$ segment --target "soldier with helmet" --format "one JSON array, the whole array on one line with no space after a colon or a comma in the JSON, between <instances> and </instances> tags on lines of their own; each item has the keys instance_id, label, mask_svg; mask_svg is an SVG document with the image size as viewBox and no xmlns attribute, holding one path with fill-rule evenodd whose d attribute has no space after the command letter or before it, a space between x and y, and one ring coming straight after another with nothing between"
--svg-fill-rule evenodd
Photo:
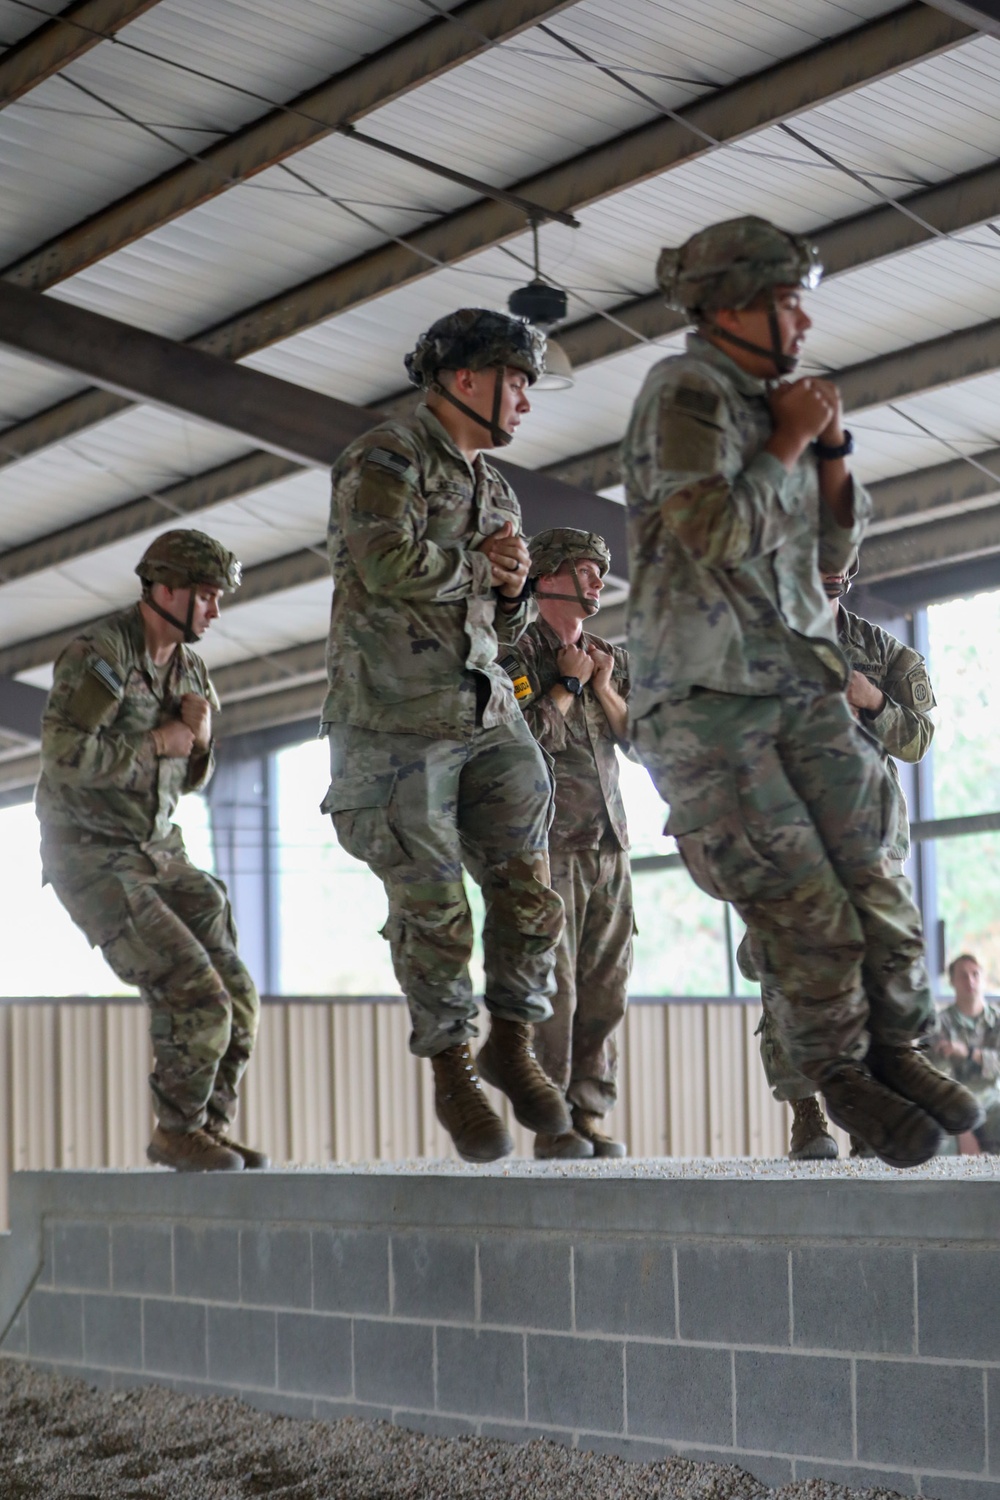
<instances>
[{"instance_id":1,"label":"soldier with helmet","mask_svg":"<svg viewBox=\"0 0 1000 1500\"><path fill-rule=\"evenodd\" d=\"M517 317L468 307L436 321L405 360L410 380L426 394L412 419L381 423L349 446L334 467L328 546L335 587L328 650L329 689L322 716L331 756L331 783L324 802L342 846L382 878L390 909L384 933L411 1016L411 1050L433 1064L436 1112L465 1160L489 1161L511 1152L511 1136L484 1096L480 1076L507 1094L517 1119L529 1129L559 1134L572 1124L562 1095L541 1070L531 1049L532 1026L551 1017L555 952L563 922L562 903L550 887L547 841L553 790L545 760L526 725L496 651L518 638L529 620L528 555L516 496L482 451L508 444L530 406L527 391L544 369L544 336ZM491 1017L490 1035L474 1064L469 1043L478 1033L469 970L474 928L463 882L463 862L481 884L484 901L485 1003Z\"/></svg>"},{"instance_id":2,"label":"soldier with helmet","mask_svg":"<svg viewBox=\"0 0 1000 1500\"><path fill-rule=\"evenodd\" d=\"M671 810L667 827L699 887L734 906L746 922L756 968L773 993L772 1019L792 1064L823 1094L831 1118L892 1166L914 1166L934 1155L942 1134L969 1130L980 1115L974 1097L933 1068L913 1043L935 1025L919 913L884 840L882 761L872 735L854 718L843 692L850 679L820 575L841 572L861 538L872 504L847 467L852 445L835 385L818 378L791 379L811 324L801 299L822 272L813 246L762 219L747 216L711 226L661 255L657 275L668 300L696 324L685 353L653 366L636 403L624 445L631 565L629 637L633 690L630 704L633 742Z\"/></svg>"},{"instance_id":3,"label":"soldier with helmet","mask_svg":"<svg viewBox=\"0 0 1000 1500\"><path fill-rule=\"evenodd\" d=\"M571 1131L536 1134L534 1154L541 1159L625 1155L625 1145L606 1134L601 1123L617 1098L617 1050L613 1034L624 1017L632 954L633 918L628 831L620 791L616 746L628 752L627 704L629 680L627 652L582 628L597 611L611 557L602 536L566 526L535 534L530 543L530 572L539 616L501 657L529 726L555 766L555 816L548 836L552 882L566 908L566 923L557 958L554 1016L535 1028L534 1043L539 1061L567 1099L572 1115Z\"/></svg>"},{"instance_id":4,"label":"soldier with helmet","mask_svg":"<svg viewBox=\"0 0 1000 1500\"><path fill-rule=\"evenodd\" d=\"M156 537L135 569L143 585L139 602L85 629L59 656L42 724L41 773L35 800L40 823L43 875L73 919L123 982L137 986L148 1006L154 1067L150 1080L157 1123L146 1154L152 1162L182 1170L236 1170L267 1167L266 1156L230 1137L240 1082L256 1038L259 1003L253 980L238 955L233 917L224 887L190 862L173 815L181 794L203 788L213 770L212 713L219 705L204 663L192 648L218 616L221 597L241 585L241 564L221 543L198 531L178 528Z\"/></svg>"},{"instance_id":5,"label":"soldier with helmet","mask_svg":"<svg viewBox=\"0 0 1000 1500\"><path fill-rule=\"evenodd\" d=\"M885 774L880 792L884 800L887 860L901 873L911 850L906 803L895 761L917 764L930 747L935 727L932 715L935 700L924 657L880 626L847 609L844 602L860 567L856 550L841 569L821 575L823 589L829 599L840 646L850 673L844 695L857 720L877 743ZM792 1160L836 1158L838 1146L826 1127L815 1084L792 1066L771 1015L773 1004L768 984L762 987L763 1014L758 1028L762 1062L775 1099L791 1103L792 1123L789 1155ZM745 939L738 954L745 977L757 978L749 943ZM853 1141L853 1154L871 1154L858 1139Z\"/></svg>"}]
</instances>

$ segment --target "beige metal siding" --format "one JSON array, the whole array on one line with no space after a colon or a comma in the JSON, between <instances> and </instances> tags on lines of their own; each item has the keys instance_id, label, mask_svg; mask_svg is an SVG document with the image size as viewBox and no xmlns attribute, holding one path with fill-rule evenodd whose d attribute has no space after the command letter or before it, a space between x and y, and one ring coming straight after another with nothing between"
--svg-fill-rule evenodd
<instances>
[{"instance_id":1,"label":"beige metal siding","mask_svg":"<svg viewBox=\"0 0 1000 1500\"><path fill-rule=\"evenodd\" d=\"M431 1069L408 1053L408 1016L404 1005L343 1001L265 1004L259 1040L245 1083L240 1132L280 1162L321 1163L331 1160L383 1160L448 1156L453 1148L434 1115ZM147 1078L150 1068L146 1011L139 1002L20 1001L0 1005L0 1074L5 1086L5 1106L0 1112L0 1217L6 1223L7 1173L24 1168L141 1166L152 1123ZM621 1099L609 1123L637 1156L778 1156L786 1150L787 1112L771 1100L763 1078L753 1031L760 1012L748 1004L634 1004L621 1031ZM531 1135L512 1122L506 1100L493 1096L513 1131L517 1154L530 1155Z\"/></svg>"}]
</instances>

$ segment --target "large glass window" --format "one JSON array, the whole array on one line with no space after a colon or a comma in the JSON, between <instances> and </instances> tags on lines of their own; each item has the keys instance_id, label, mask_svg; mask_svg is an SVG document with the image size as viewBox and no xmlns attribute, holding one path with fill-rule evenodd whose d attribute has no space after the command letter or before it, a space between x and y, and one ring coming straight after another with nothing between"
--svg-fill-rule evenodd
<instances>
[{"instance_id":1,"label":"large glass window","mask_svg":"<svg viewBox=\"0 0 1000 1500\"><path fill-rule=\"evenodd\" d=\"M638 930L634 945L634 963L629 992L638 995L726 995L729 989L724 906L699 890L684 869L636 873L633 878L635 919Z\"/></svg>"},{"instance_id":2,"label":"large glass window","mask_svg":"<svg viewBox=\"0 0 1000 1500\"><path fill-rule=\"evenodd\" d=\"M927 608L930 667L937 703L937 726L932 747L934 803L935 818L955 817L1000 810L1000 678L996 666L1000 655L1000 590Z\"/></svg>"},{"instance_id":3,"label":"large glass window","mask_svg":"<svg viewBox=\"0 0 1000 1500\"><path fill-rule=\"evenodd\" d=\"M981 960L991 992L1000 987L1000 831L981 835L961 836L935 842L938 915L944 922L948 960L969 950Z\"/></svg>"}]
</instances>

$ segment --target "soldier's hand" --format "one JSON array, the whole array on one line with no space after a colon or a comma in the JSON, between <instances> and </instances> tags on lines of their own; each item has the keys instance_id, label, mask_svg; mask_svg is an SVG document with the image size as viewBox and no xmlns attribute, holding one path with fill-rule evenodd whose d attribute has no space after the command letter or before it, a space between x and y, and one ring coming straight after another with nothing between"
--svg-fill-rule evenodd
<instances>
[{"instance_id":1,"label":"soldier's hand","mask_svg":"<svg viewBox=\"0 0 1000 1500\"><path fill-rule=\"evenodd\" d=\"M157 755L163 758L187 759L192 753L195 742L194 731L180 718L167 720L151 731L156 747Z\"/></svg>"},{"instance_id":2,"label":"soldier's hand","mask_svg":"<svg viewBox=\"0 0 1000 1500\"><path fill-rule=\"evenodd\" d=\"M611 653L602 651L592 644L587 650L593 665L593 675L591 680L592 688L598 693L610 684L615 659Z\"/></svg>"},{"instance_id":3,"label":"soldier's hand","mask_svg":"<svg viewBox=\"0 0 1000 1500\"><path fill-rule=\"evenodd\" d=\"M769 392L767 397L775 429L772 439L794 450L796 458L809 443L828 430L837 418L840 403L830 395L831 382L806 377L797 381L780 383Z\"/></svg>"},{"instance_id":4,"label":"soldier's hand","mask_svg":"<svg viewBox=\"0 0 1000 1500\"><path fill-rule=\"evenodd\" d=\"M195 748L203 752L209 748L211 741L211 705L204 696L194 693L187 693L182 696L180 704L182 722L193 732Z\"/></svg>"},{"instance_id":5,"label":"soldier's hand","mask_svg":"<svg viewBox=\"0 0 1000 1500\"><path fill-rule=\"evenodd\" d=\"M969 1057L969 1050L965 1043L957 1040L941 1040L934 1044L934 1050L941 1056L948 1058L965 1059Z\"/></svg>"},{"instance_id":6,"label":"soldier's hand","mask_svg":"<svg viewBox=\"0 0 1000 1500\"><path fill-rule=\"evenodd\" d=\"M556 655L556 661L561 676L576 677L583 685L590 680L594 672L594 663L587 651L578 645L570 645L562 648Z\"/></svg>"},{"instance_id":7,"label":"soldier's hand","mask_svg":"<svg viewBox=\"0 0 1000 1500\"><path fill-rule=\"evenodd\" d=\"M493 585L503 594L509 597L515 597L521 593L530 567L530 556L524 538L515 534L512 522L505 522L498 530L483 540L478 549L488 557L491 565Z\"/></svg>"},{"instance_id":8,"label":"soldier's hand","mask_svg":"<svg viewBox=\"0 0 1000 1500\"><path fill-rule=\"evenodd\" d=\"M827 426L817 435L820 441L831 447L839 446L846 440L843 425L843 413L841 393L833 381L813 377L813 384L819 388L833 407L833 415Z\"/></svg>"},{"instance_id":9,"label":"soldier's hand","mask_svg":"<svg viewBox=\"0 0 1000 1500\"><path fill-rule=\"evenodd\" d=\"M848 704L853 708L878 713L885 704L885 694L863 674L855 670L851 675L845 691Z\"/></svg>"}]
</instances>

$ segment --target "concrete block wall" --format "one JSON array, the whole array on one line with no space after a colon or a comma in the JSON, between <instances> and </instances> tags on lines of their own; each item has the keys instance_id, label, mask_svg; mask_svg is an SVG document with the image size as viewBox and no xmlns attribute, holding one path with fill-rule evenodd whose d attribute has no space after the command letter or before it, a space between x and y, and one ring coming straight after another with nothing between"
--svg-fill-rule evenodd
<instances>
[{"instance_id":1,"label":"concrete block wall","mask_svg":"<svg viewBox=\"0 0 1000 1500\"><path fill-rule=\"evenodd\" d=\"M770 1485L814 1476L951 1500L1000 1500L1000 1253L995 1247L1000 1181L902 1180L889 1172L865 1181L822 1178L753 1182L718 1174L644 1180L590 1168L553 1177L476 1172L290 1173L205 1180L159 1173L25 1174L15 1179L15 1229L0 1250L0 1316L20 1302L2 1352L110 1387L153 1381L191 1392L229 1392L276 1412L313 1417L363 1416L448 1435L472 1432L517 1440L541 1435L585 1449L643 1459L675 1454L739 1464Z\"/></svg>"}]
</instances>

